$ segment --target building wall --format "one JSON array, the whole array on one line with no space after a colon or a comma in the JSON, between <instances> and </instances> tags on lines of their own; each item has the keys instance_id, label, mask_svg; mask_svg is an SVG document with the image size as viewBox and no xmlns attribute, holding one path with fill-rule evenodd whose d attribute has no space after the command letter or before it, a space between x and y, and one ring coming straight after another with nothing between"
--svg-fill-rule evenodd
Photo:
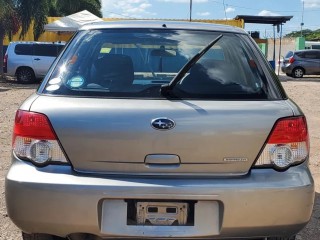
<instances>
[{"instance_id":1,"label":"building wall","mask_svg":"<svg viewBox=\"0 0 320 240\"><path fill-rule=\"evenodd\" d=\"M280 59L282 59L281 55L282 56L285 56L288 51L292 51L295 50L295 38L283 38L281 41L281 48ZM272 60L273 58L273 54L274 44L273 39L268 39L268 60ZM279 57L280 40L278 39L276 39L275 50L276 62L278 61Z\"/></svg>"}]
</instances>

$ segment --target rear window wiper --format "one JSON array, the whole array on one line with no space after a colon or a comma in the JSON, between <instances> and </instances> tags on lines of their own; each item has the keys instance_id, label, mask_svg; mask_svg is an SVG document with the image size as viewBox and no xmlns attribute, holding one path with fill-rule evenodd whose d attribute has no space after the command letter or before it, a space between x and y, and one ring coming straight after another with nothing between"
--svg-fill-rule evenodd
<instances>
[{"instance_id":1,"label":"rear window wiper","mask_svg":"<svg viewBox=\"0 0 320 240\"><path fill-rule=\"evenodd\" d=\"M223 37L223 34L221 34L206 46L193 57L184 65L173 79L167 84L163 84L160 89L160 93L163 95L165 95L172 90L175 86L185 75L193 66L193 65L197 63L200 58L213 46Z\"/></svg>"}]
</instances>

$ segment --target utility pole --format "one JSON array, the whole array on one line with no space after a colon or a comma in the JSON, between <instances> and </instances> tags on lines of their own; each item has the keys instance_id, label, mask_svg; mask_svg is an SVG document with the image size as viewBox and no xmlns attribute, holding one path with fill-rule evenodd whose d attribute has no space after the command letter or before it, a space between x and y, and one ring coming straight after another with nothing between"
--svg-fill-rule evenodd
<instances>
[{"instance_id":1,"label":"utility pole","mask_svg":"<svg viewBox=\"0 0 320 240\"><path fill-rule=\"evenodd\" d=\"M302 2L302 18L300 26L301 24L301 37L303 37L302 30L302 29L304 25L304 0Z\"/></svg>"},{"instance_id":2,"label":"utility pole","mask_svg":"<svg viewBox=\"0 0 320 240\"><path fill-rule=\"evenodd\" d=\"M190 13L190 17L189 20L191 23L192 19L192 0L190 0L190 11L189 9Z\"/></svg>"},{"instance_id":3,"label":"utility pole","mask_svg":"<svg viewBox=\"0 0 320 240\"><path fill-rule=\"evenodd\" d=\"M226 12L225 1L223 0L223 4L225 16L225 20L227 20L227 16Z\"/></svg>"}]
</instances>

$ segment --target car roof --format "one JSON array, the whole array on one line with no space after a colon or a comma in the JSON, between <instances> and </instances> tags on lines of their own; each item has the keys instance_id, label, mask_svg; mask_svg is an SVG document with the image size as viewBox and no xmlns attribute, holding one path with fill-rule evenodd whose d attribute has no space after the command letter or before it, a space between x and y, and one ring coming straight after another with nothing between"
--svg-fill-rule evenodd
<instances>
[{"instance_id":1,"label":"car roof","mask_svg":"<svg viewBox=\"0 0 320 240\"><path fill-rule=\"evenodd\" d=\"M192 22L182 21L148 20L128 20L124 21L120 20L119 21L101 22L87 24L81 27L79 30L107 29L119 29L123 28L128 29L132 28L133 29L137 28L150 29L171 29L192 30L203 30L210 31L231 32L244 34L248 34L244 30L240 28L227 25L207 23Z\"/></svg>"},{"instance_id":2,"label":"car roof","mask_svg":"<svg viewBox=\"0 0 320 240\"><path fill-rule=\"evenodd\" d=\"M305 49L303 50L297 50L292 52L296 53L303 52L307 52L314 51L312 52L316 51L320 51L320 49Z\"/></svg>"}]
</instances>

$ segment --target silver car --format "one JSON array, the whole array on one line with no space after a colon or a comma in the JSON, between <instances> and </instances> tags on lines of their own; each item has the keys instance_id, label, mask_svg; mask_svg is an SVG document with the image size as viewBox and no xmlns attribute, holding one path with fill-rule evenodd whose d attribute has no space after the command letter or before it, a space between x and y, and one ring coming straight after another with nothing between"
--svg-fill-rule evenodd
<instances>
[{"instance_id":1,"label":"silver car","mask_svg":"<svg viewBox=\"0 0 320 240\"><path fill-rule=\"evenodd\" d=\"M57 56L61 51L65 44L65 43L39 42L11 42L8 47L4 57L4 64L3 69L6 76L12 77L16 77L18 82L23 83L32 83L39 78L43 78L46 74L51 65Z\"/></svg>"},{"instance_id":2,"label":"silver car","mask_svg":"<svg viewBox=\"0 0 320 240\"><path fill-rule=\"evenodd\" d=\"M6 203L9 217L22 231L24 240L67 238L73 240L119 238L203 239L242 238L291 239L308 223L312 212L314 197L314 183L308 167L309 141L306 119L299 107L288 98L276 76L257 46L244 30L228 26L183 22L141 21L126 21L91 24L81 28L52 66L39 89L22 104L16 114L13 136L12 165L6 177Z\"/></svg>"},{"instance_id":3,"label":"silver car","mask_svg":"<svg viewBox=\"0 0 320 240\"><path fill-rule=\"evenodd\" d=\"M300 50L298 51L289 51L284 58L282 62L281 68L282 72L286 74L287 76L291 76L295 78L301 78L305 75L319 75L320 73L320 50Z\"/></svg>"}]
</instances>

